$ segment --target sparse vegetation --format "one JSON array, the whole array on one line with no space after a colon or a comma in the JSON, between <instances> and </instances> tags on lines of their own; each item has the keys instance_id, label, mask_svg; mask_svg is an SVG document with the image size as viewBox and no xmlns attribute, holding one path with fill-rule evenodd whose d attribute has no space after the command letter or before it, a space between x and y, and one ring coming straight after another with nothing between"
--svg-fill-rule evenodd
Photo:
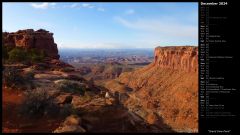
<instances>
[{"instance_id":1,"label":"sparse vegetation","mask_svg":"<svg viewBox=\"0 0 240 135\"><path fill-rule=\"evenodd\" d=\"M26 60L27 58L26 51L23 49L17 47L8 52L9 58L10 61L15 62L21 62Z\"/></svg>"},{"instance_id":2,"label":"sparse vegetation","mask_svg":"<svg viewBox=\"0 0 240 135\"><path fill-rule=\"evenodd\" d=\"M34 77L34 74L31 72L23 73L19 70L14 68L6 68L5 70L4 68L3 75L3 84L8 87L13 88L25 89L26 88L33 88L34 86L32 81Z\"/></svg>"},{"instance_id":3,"label":"sparse vegetation","mask_svg":"<svg viewBox=\"0 0 240 135\"><path fill-rule=\"evenodd\" d=\"M3 45L2 55L4 62L10 62L14 63L19 62L30 62L34 63L43 61L43 60L46 56L45 52L42 50L40 50L40 51L33 48L31 49L25 49L20 47L16 47L8 46Z\"/></svg>"},{"instance_id":4,"label":"sparse vegetation","mask_svg":"<svg viewBox=\"0 0 240 135\"><path fill-rule=\"evenodd\" d=\"M77 83L79 82L63 79L61 80L56 81L56 82L58 89L62 90L62 91L74 93L79 93L80 95L84 95L86 90L86 87L80 83Z\"/></svg>"},{"instance_id":5,"label":"sparse vegetation","mask_svg":"<svg viewBox=\"0 0 240 135\"><path fill-rule=\"evenodd\" d=\"M30 49L29 51L29 55L28 56L32 63L33 62L42 62L44 58L46 55L44 51L42 50L39 51L35 49Z\"/></svg>"},{"instance_id":6,"label":"sparse vegetation","mask_svg":"<svg viewBox=\"0 0 240 135\"><path fill-rule=\"evenodd\" d=\"M15 87L22 83L23 78L20 74L20 73L17 69L11 68L6 68L5 70L4 68L3 75L3 79L2 77L3 81L3 85L4 84L8 87Z\"/></svg>"},{"instance_id":7,"label":"sparse vegetation","mask_svg":"<svg viewBox=\"0 0 240 135\"><path fill-rule=\"evenodd\" d=\"M20 84L22 79L19 72L15 69L11 68L6 68L8 69L4 69L3 74L3 79L2 77L3 81L3 84L8 87L14 87L19 84Z\"/></svg>"},{"instance_id":8,"label":"sparse vegetation","mask_svg":"<svg viewBox=\"0 0 240 135\"><path fill-rule=\"evenodd\" d=\"M26 98L22 104L21 109L21 114L28 115L28 116L32 116L36 117L36 116L40 117L44 115L49 115L54 116L58 113L60 108L59 107L54 101L54 98L50 96L49 95L45 89L37 88L38 89L30 90L26 91Z\"/></svg>"}]
</instances>

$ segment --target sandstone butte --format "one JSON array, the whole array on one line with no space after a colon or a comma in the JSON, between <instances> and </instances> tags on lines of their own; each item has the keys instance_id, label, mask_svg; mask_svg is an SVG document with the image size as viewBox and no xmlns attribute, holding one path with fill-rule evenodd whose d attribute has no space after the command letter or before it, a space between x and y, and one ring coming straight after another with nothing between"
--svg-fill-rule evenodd
<instances>
[{"instance_id":1,"label":"sandstone butte","mask_svg":"<svg viewBox=\"0 0 240 135\"><path fill-rule=\"evenodd\" d=\"M40 29L35 31L32 29L28 29L24 30L20 30L16 32L10 32L12 33L7 32L3 32L3 44L15 47L20 47L28 49L35 48L39 50L43 50L47 55L50 58L55 59L59 59L57 44L55 43L54 42L53 33L50 33L50 32L43 29Z\"/></svg>"},{"instance_id":2,"label":"sandstone butte","mask_svg":"<svg viewBox=\"0 0 240 135\"><path fill-rule=\"evenodd\" d=\"M131 110L139 115L147 121L152 124L158 124L160 119L164 123L168 125L172 130L179 132L198 132L198 47L188 46L170 46L168 47L159 47L155 48L154 57L154 61L150 64L140 69L136 70L132 72L126 72L121 74L117 80L121 83L133 89L133 92L129 93L129 97L127 101L124 102L125 106Z\"/></svg>"}]
</instances>

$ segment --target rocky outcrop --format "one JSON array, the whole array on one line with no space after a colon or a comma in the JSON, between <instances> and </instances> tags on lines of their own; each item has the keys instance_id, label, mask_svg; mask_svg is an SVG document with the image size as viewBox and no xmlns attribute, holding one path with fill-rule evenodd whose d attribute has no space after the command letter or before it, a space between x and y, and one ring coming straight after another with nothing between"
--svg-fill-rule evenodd
<instances>
[{"instance_id":1,"label":"rocky outcrop","mask_svg":"<svg viewBox=\"0 0 240 135\"><path fill-rule=\"evenodd\" d=\"M80 126L81 122L81 119L76 115L71 115L69 116L68 116L64 122L55 130L54 129L53 133L81 133L86 132L86 130Z\"/></svg>"},{"instance_id":2,"label":"rocky outcrop","mask_svg":"<svg viewBox=\"0 0 240 135\"><path fill-rule=\"evenodd\" d=\"M198 48L189 46L180 46L178 47L156 47L154 54L154 61L149 65L131 72L122 73L116 81L125 86L132 88L133 92L129 93L129 98L123 103L127 108L143 118L144 119L151 124L158 124L159 119L169 126L175 131L180 132L198 132L198 64Z\"/></svg>"},{"instance_id":3,"label":"rocky outcrop","mask_svg":"<svg viewBox=\"0 0 240 135\"><path fill-rule=\"evenodd\" d=\"M49 58L58 59L59 59L57 44L55 43L54 42L53 33L51 33L48 31L41 29L35 31L32 29L28 29L24 30L20 30L16 32L10 32L12 33L4 32L3 33L3 44L6 45L16 47L20 47L28 49L30 49L34 48L38 50L43 50Z\"/></svg>"},{"instance_id":4,"label":"rocky outcrop","mask_svg":"<svg viewBox=\"0 0 240 135\"><path fill-rule=\"evenodd\" d=\"M198 49L197 47L183 46L177 46L173 47L159 47L155 48L154 57L154 66L158 66L162 68L169 68L173 69L182 70L190 72L193 71L193 72L197 72L198 66Z\"/></svg>"}]
</instances>

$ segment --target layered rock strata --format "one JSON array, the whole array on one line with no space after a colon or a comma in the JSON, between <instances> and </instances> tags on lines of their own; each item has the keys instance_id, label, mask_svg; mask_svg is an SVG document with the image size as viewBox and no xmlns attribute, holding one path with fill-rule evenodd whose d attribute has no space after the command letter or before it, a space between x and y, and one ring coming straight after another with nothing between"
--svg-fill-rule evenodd
<instances>
[{"instance_id":1,"label":"layered rock strata","mask_svg":"<svg viewBox=\"0 0 240 135\"><path fill-rule=\"evenodd\" d=\"M32 29L28 29L24 30L20 30L16 32L10 32L12 33L7 32L3 32L3 45L6 45L16 47L20 47L28 49L30 49L34 48L38 50L43 50L49 58L55 59L59 59L57 44L55 43L54 42L53 33L50 32L45 30L41 29L35 31Z\"/></svg>"},{"instance_id":2,"label":"layered rock strata","mask_svg":"<svg viewBox=\"0 0 240 135\"><path fill-rule=\"evenodd\" d=\"M198 48L190 46L172 46L170 47L159 47L155 48L154 57L154 61L150 64L140 69L136 70L132 72L128 72L122 73L118 79L119 83L124 85L133 89L133 91L129 94L129 98L123 103L127 108L140 116L150 123L158 125L159 121L160 121L166 124L175 131L180 132L198 132Z\"/></svg>"}]
</instances>

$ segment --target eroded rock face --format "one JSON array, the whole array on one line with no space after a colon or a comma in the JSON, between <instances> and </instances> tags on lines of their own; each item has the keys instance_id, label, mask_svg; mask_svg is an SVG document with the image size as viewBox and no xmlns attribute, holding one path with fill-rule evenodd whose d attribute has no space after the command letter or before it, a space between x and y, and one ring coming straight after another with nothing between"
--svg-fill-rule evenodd
<instances>
[{"instance_id":1,"label":"eroded rock face","mask_svg":"<svg viewBox=\"0 0 240 135\"><path fill-rule=\"evenodd\" d=\"M3 32L3 44L15 47L22 47L28 49L35 48L39 50L43 50L46 54L49 57L55 59L59 59L57 44L55 43L54 42L53 33L51 33L48 31L41 29L35 31L32 29L28 29L24 30L20 30L16 32L9 33L7 32Z\"/></svg>"},{"instance_id":2,"label":"eroded rock face","mask_svg":"<svg viewBox=\"0 0 240 135\"><path fill-rule=\"evenodd\" d=\"M155 58L153 62L147 66L139 69L132 72L126 72L121 74L117 81L124 85L133 89L133 92L130 93L128 100L124 104L128 109L134 112L150 123L158 125L159 118L162 118L162 121L175 131L180 132L198 132L198 64L198 47L180 46L182 47L156 47L154 55Z\"/></svg>"},{"instance_id":3,"label":"eroded rock face","mask_svg":"<svg viewBox=\"0 0 240 135\"><path fill-rule=\"evenodd\" d=\"M168 68L182 70L190 72L193 71L193 72L197 72L198 68L198 48L196 47L184 46L181 46L177 47L159 47L155 48L154 57L154 63L155 67L156 65L163 68Z\"/></svg>"}]
</instances>

